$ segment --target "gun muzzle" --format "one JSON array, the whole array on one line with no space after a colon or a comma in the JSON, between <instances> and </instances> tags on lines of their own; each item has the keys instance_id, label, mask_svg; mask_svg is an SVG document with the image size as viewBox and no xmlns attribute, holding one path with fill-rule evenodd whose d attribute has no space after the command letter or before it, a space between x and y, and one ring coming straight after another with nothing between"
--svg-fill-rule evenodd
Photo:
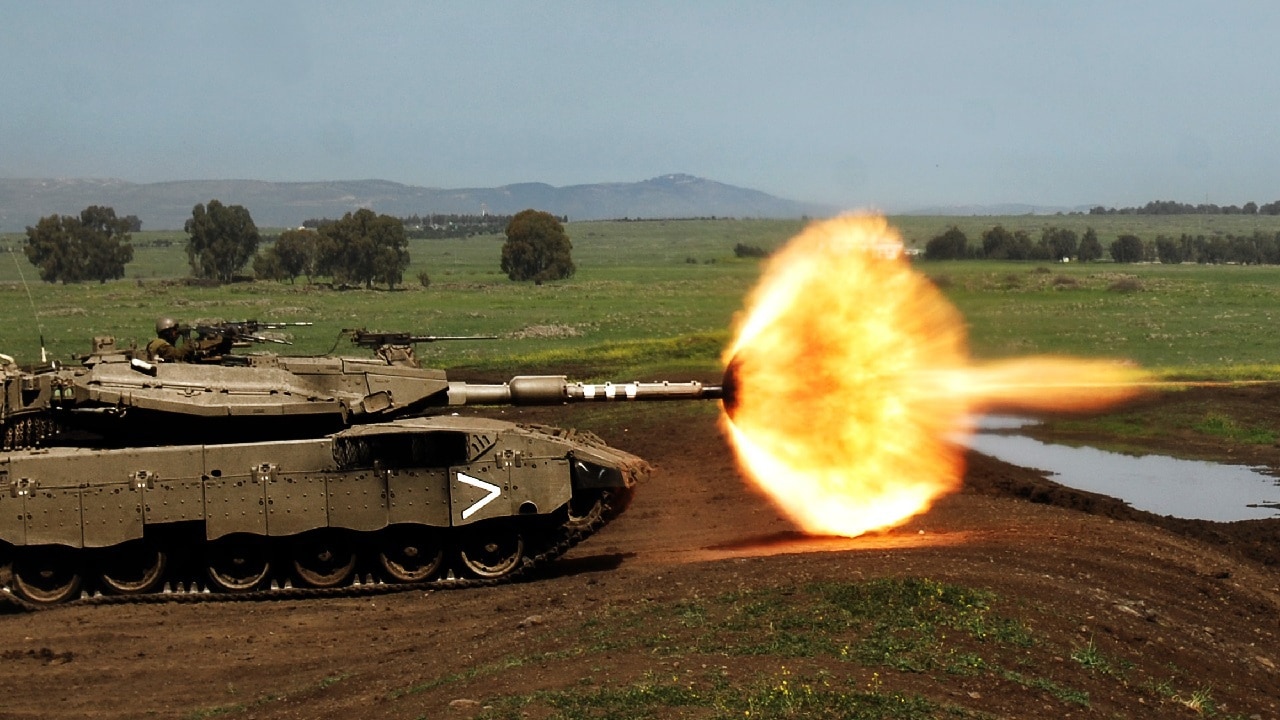
<instances>
[{"instance_id":1,"label":"gun muzzle","mask_svg":"<svg viewBox=\"0 0 1280 720\"><path fill-rule=\"evenodd\" d=\"M731 419L734 415L738 401L739 373L741 362L736 356L728 365L722 378L721 397L725 412Z\"/></svg>"}]
</instances>

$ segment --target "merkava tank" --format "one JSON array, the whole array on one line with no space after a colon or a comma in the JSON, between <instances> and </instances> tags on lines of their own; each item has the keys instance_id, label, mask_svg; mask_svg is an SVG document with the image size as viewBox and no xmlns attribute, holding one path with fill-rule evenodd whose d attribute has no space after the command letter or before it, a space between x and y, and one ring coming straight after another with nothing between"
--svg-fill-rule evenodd
<instances>
[{"instance_id":1,"label":"merkava tank","mask_svg":"<svg viewBox=\"0 0 1280 720\"><path fill-rule=\"evenodd\" d=\"M417 368L411 344L440 338L356 331L351 338L378 351L374 358L229 355L197 363L155 363L99 337L81 365L20 369L5 359L3 396L4 450L0 452L0 585L17 604L32 607L89 597L150 595L165 590L287 594L437 583L461 585L511 580L552 560L620 513L650 468L642 459L607 445L591 433L446 413L467 405L542 405L592 401L720 398L721 388L697 383L577 383L560 376L520 376L496 385L450 381L442 370Z\"/></svg>"}]
</instances>

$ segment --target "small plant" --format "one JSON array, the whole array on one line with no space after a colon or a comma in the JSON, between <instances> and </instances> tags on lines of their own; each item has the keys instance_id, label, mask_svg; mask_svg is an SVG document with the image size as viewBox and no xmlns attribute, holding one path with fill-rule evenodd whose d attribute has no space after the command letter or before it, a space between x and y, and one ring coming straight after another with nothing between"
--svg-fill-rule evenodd
<instances>
[{"instance_id":1,"label":"small plant","mask_svg":"<svg viewBox=\"0 0 1280 720\"><path fill-rule=\"evenodd\" d=\"M1175 695L1173 699L1193 711L1201 714L1212 715L1216 710L1216 705L1212 698L1211 691L1212 687L1203 687L1192 692L1188 697L1184 698L1179 695Z\"/></svg>"},{"instance_id":2,"label":"small plant","mask_svg":"<svg viewBox=\"0 0 1280 720\"><path fill-rule=\"evenodd\" d=\"M1005 670L1001 672L1001 676L1024 687L1032 688L1045 691L1062 702L1068 702L1086 707L1090 707L1090 698L1088 692L1061 685L1044 677L1028 677L1013 670Z\"/></svg>"},{"instance_id":3,"label":"small plant","mask_svg":"<svg viewBox=\"0 0 1280 720\"><path fill-rule=\"evenodd\" d=\"M764 249L758 246L752 245L748 245L744 243L737 243L734 248L735 256L739 258L760 258L767 257L769 253Z\"/></svg>"},{"instance_id":4,"label":"small plant","mask_svg":"<svg viewBox=\"0 0 1280 720\"><path fill-rule=\"evenodd\" d=\"M424 289L430 286L431 281L428 273L424 270L425 271L421 271L417 274L417 278L420 284Z\"/></svg>"},{"instance_id":5,"label":"small plant","mask_svg":"<svg viewBox=\"0 0 1280 720\"><path fill-rule=\"evenodd\" d=\"M1091 638L1086 645L1075 650L1071 653L1071 658L1086 669L1108 675L1111 671L1111 666L1107 659L1103 656L1094 643Z\"/></svg>"},{"instance_id":6,"label":"small plant","mask_svg":"<svg viewBox=\"0 0 1280 720\"><path fill-rule=\"evenodd\" d=\"M326 689L350 677L350 673L345 673L337 675L325 677L320 681L319 686L320 689Z\"/></svg>"},{"instance_id":7,"label":"small plant","mask_svg":"<svg viewBox=\"0 0 1280 720\"><path fill-rule=\"evenodd\" d=\"M1139 292L1144 289L1143 285L1137 278L1131 277L1124 277L1114 282L1108 287L1108 291L1124 294Z\"/></svg>"}]
</instances>

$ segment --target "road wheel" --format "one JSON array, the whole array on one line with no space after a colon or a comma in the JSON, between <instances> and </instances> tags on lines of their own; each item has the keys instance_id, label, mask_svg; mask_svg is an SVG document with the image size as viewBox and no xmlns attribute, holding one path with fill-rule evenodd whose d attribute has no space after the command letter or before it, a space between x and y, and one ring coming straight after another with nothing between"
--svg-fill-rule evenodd
<instances>
[{"instance_id":1,"label":"road wheel","mask_svg":"<svg viewBox=\"0 0 1280 720\"><path fill-rule=\"evenodd\" d=\"M378 555L379 564L389 578L397 582L409 583L425 581L435 575L443 566L444 552L441 533L429 528L407 526L390 528L379 535L380 549Z\"/></svg>"},{"instance_id":2,"label":"road wheel","mask_svg":"<svg viewBox=\"0 0 1280 720\"><path fill-rule=\"evenodd\" d=\"M263 584L270 572L270 564L267 539L255 536L227 536L211 543L207 550L206 563L206 572L215 587L226 592L246 592L256 589Z\"/></svg>"},{"instance_id":3,"label":"road wheel","mask_svg":"<svg viewBox=\"0 0 1280 720\"><path fill-rule=\"evenodd\" d=\"M158 587L163 577L167 562L167 555L153 544L142 540L135 540L115 547L106 549L99 559L99 579L103 587L110 592L125 595L147 593Z\"/></svg>"},{"instance_id":4,"label":"road wheel","mask_svg":"<svg viewBox=\"0 0 1280 720\"><path fill-rule=\"evenodd\" d=\"M293 569L298 579L306 585L315 588L329 588L338 586L352 577L356 564L356 554L352 548L350 539L341 533L329 531L310 532L294 541L292 545Z\"/></svg>"},{"instance_id":5,"label":"road wheel","mask_svg":"<svg viewBox=\"0 0 1280 720\"><path fill-rule=\"evenodd\" d=\"M520 566L524 553L524 543L522 535L517 530L495 526L483 526L479 528L468 528L464 533L463 540L459 548L459 555L463 568L474 577L489 579L499 578L508 575Z\"/></svg>"},{"instance_id":6,"label":"road wheel","mask_svg":"<svg viewBox=\"0 0 1280 720\"><path fill-rule=\"evenodd\" d=\"M80 590L82 582L78 554L72 549L58 546L35 548L21 548L13 562L13 586L18 595L34 603L45 604L55 604L75 598Z\"/></svg>"}]
</instances>

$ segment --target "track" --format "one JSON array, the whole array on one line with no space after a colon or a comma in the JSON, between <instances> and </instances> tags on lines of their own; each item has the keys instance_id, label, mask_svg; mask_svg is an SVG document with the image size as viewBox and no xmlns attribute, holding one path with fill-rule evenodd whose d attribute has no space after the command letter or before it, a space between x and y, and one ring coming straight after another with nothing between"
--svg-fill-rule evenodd
<instances>
[{"instance_id":1,"label":"track","mask_svg":"<svg viewBox=\"0 0 1280 720\"><path fill-rule=\"evenodd\" d=\"M630 501L632 489L605 497L603 510L583 523L558 525L559 536L551 539L542 552L522 558L521 565L499 578L465 578L449 576L410 583L382 582L369 574L357 575L351 584L342 587L326 588L295 587L288 583L281 585L273 581L272 588L245 592L219 592L194 582L190 583L165 584L163 591L132 595L85 593L78 599L54 604L35 603L20 597L10 586L10 579L6 577L0 591L0 612L32 612L98 605L215 602L254 602L341 597L362 597L423 590L454 590L493 586L531 579L556 559L612 521L625 510Z\"/></svg>"}]
</instances>

